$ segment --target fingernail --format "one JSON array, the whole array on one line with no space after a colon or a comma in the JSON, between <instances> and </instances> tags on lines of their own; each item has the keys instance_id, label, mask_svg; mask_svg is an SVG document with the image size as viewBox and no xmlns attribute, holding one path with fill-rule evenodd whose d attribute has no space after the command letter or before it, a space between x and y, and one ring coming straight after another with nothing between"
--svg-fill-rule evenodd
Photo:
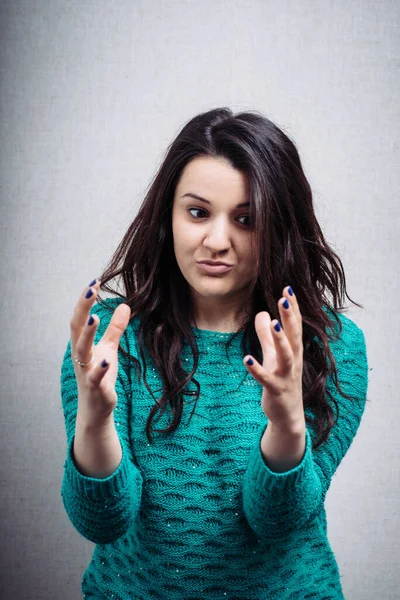
<instances>
[{"instance_id":1,"label":"fingernail","mask_svg":"<svg viewBox=\"0 0 400 600\"><path fill-rule=\"evenodd\" d=\"M86 299L90 298L93 294L93 291L90 289L89 289L85 296Z\"/></svg>"},{"instance_id":2,"label":"fingernail","mask_svg":"<svg viewBox=\"0 0 400 600\"><path fill-rule=\"evenodd\" d=\"M94 323L94 319L92 315L91 314L87 324L90 326L91 325Z\"/></svg>"},{"instance_id":3,"label":"fingernail","mask_svg":"<svg viewBox=\"0 0 400 600\"><path fill-rule=\"evenodd\" d=\"M285 309L289 309L290 305L288 300L286 298L284 302L283 301L283 306Z\"/></svg>"},{"instance_id":4,"label":"fingernail","mask_svg":"<svg viewBox=\"0 0 400 600\"><path fill-rule=\"evenodd\" d=\"M274 327L277 332L279 332L281 330L281 326L279 322L277 322Z\"/></svg>"},{"instance_id":5,"label":"fingernail","mask_svg":"<svg viewBox=\"0 0 400 600\"><path fill-rule=\"evenodd\" d=\"M293 296L293 292L292 287L289 286L288 291L290 296Z\"/></svg>"},{"instance_id":6,"label":"fingernail","mask_svg":"<svg viewBox=\"0 0 400 600\"><path fill-rule=\"evenodd\" d=\"M106 360L104 359L101 364L102 367L104 368L108 366L108 364Z\"/></svg>"},{"instance_id":7,"label":"fingernail","mask_svg":"<svg viewBox=\"0 0 400 600\"><path fill-rule=\"evenodd\" d=\"M247 364L252 365L254 364L254 362L252 358L248 358L247 362L246 360Z\"/></svg>"},{"instance_id":8,"label":"fingernail","mask_svg":"<svg viewBox=\"0 0 400 600\"><path fill-rule=\"evenodd\" d=\"M98 279L94 279L89 285L88 287L94 286L96 284L97 280Z\"/></svg>"}]
</instances>

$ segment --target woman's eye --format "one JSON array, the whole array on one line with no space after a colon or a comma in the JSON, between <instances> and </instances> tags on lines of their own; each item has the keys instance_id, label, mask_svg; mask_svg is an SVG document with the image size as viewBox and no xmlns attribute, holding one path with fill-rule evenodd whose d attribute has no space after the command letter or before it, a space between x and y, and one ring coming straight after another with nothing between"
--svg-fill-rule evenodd
<instances>
[{"instance_id":1,"label":"woman's eye","mask_svg":"<svg viewBox=\"0 0 400 600\"><path fill-rule=\"evenodd\" d=\"M200 208L189 208L188 211L191 215L197 219L199 219L203 218L207 215L207 211L204 210ZM243 215L237 218L237 220L241 223L241 225L248 227L250 226L250 215ZM199 213L201 214L193 214L193 211ZM244 219L244 222L243 222L239 220Z\"/></svg>"},{"instance_id":2,"label":"woman's eye","mask_svg":"<svg viewBox=\"0 0 400 600\"><path fill-rule=\"evenodd\" d=\"M200 217L195 215L193 215L191 211L196 211L202 213L203 213L207 212L202 209L196 208L189 208L188 211L191 215L196 217L197 218L201 218L201 215Z\"/></svg>"},{"instance_id":3,"label":"woman's eye","mask_svg":"<svg viewBox=\"0 0 400 600\"><path fill-rule=\"evenodd\" d=\"M240 219L244 219L246 220L247 218L247 222L242 223L243 225L248 226L250 225L250 215L242 215L242 216L238 218Z\"/></svg>"}]
</instances>

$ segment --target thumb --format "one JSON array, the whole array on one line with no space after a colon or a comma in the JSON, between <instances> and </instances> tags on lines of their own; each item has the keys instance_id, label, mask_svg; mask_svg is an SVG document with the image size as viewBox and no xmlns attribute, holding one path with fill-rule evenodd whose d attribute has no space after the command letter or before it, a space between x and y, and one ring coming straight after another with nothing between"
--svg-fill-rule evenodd
<instances>
[{"instance_id":1,"label":"thumb","mask_svg":"<svg viewBox=\"0 0 400 600\"><path fill-rule=\"evenodd\" d=\"M131 314L131 310L129 306L125 303L121 303L115 310L110 321L108 326L104 334L102 339L117 350L119 343L121 337L129 323L130 318Z\"/></svg>"},{"instance_id":2,"label":"thumb","mask_svg":"<svg viewBox=\"0 0 400 600\"><path fill-rule=\"evenodd\" d=\"M271 330L271 318L268 312L262 311L256 315L255 320L255 327L257 335L259 339L262 351L263 357L263 362L266 362L272 358L274 354L275 346Z\"/></svg>"}]
</instances>

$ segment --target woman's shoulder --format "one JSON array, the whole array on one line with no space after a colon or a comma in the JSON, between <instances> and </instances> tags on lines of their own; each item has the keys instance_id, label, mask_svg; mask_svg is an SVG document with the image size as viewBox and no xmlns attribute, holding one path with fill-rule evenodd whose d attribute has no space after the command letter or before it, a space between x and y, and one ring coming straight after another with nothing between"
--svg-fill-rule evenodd
<instances>
[{"instance_id":1,"label":"woman's shoulder","mask_svg":"<svg viewBox=\"0 0 400 600\"><path fill-rule=\"evenodd\" d=\"M335 311L334 315L332 309L328 309L332 322L331 327L327 328L329 343L330 348L337 363L341 364L341 369L356 370L360 373L366 373L368 369L368 360L365 336L363 331L351 318L344 314ZM338 321L334 318L335 313Z\"/></svg>"},{"instance_id":2,"label":"woman's shoulder","mask_svg":"<svg viewBox=\"0 0 400 600\"><path fill-rule=\"evenodd\" d=\"M351 345L354 343L360 342L365 343L365 338L363 330L348 316L343 313L336 311L329 307L323 306L324 311L327 313L331 320L331 324L326 330L333 344L337 343L342 344Z\"/></svg>"}]
</instances>

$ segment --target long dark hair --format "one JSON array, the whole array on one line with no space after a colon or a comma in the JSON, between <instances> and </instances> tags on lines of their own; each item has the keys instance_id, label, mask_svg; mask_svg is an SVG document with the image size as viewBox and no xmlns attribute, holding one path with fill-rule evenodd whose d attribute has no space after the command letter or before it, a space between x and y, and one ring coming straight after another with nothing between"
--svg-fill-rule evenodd
<instances>
[{"instance_id":1,"label":"long dark hair","mask_svg":"<svg viewBox=\"0 0 400 600\"><path fill-rule=\"evenodd\" d=\"M326 388L326 378L331 374L338 390L344 397L351 398L340 389L334 358L329 346L326 328L332 326L333 321L323 306L327 307L341 330L341 321L335 313L346 309L342 305L345 295L355 306L364 307L348 297L342 262L326 241L315 216L311 189L304 173L296 146L283 131L257 111L234 113L225 106L199 114L186 123L176 138L170 145L137 213L100 279L100 289L122 298L132 311L132 317L140 315L138 338L140 353L144 367L144 382L150 393L154 396L147 382L143 342L163 380L163 391L150 412L146 426L147 439L151 442L151 422L157 411L161 409L160 419L169 402L174 420L160 433L174 432L181 420L186 386L191 380L196 386L194 409L200 392L200 386L194 377L198 362L198 350L192 329L193 311L189 287L176 262L172 236L172 208L176 186L186 164L197 156L222 157L246 175L249 185L250 219L254 227L254 251L259 269L249 288L250 314L244 315L235 334L243 333L242 344L243 356L249 353L262 363L261 347L254 327L254 317L260 310L267 310L272 319L280 319L277 303L286 285L293 285L303 319L303 404L312 410L316 420L306 417L307 423L315 427L319 438L312 444L315 449L326 440L335 423L333 410L326 398L327 393L339 412L337 402ZM180 356L185 338L193 351L194 364L190 374L183 368ZM125 290L124 296L106 283L121 275ZM139 379L141 374L140 362L124 350L120 345L120 351L137 365ZM98 302L104 302L99 294Z\"/></svg>"}]
</instances>

